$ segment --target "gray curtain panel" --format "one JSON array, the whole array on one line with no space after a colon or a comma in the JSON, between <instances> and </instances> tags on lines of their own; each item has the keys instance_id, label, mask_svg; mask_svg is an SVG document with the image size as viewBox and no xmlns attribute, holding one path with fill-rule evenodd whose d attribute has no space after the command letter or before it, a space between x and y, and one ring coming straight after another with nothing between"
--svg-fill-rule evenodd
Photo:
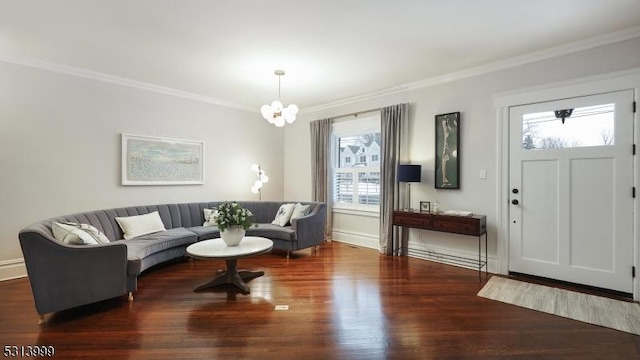
<instances>
[{"instance_id":1,"label":"gray curtain panel","mask_svg":"<svg viewBox=\"0 0 640 360\"><path fill-rule=\"evenodd\" d=\"M310 123L311 141L312 184L313 200L326 203L326 210L327 217L325 233L325 239L330 239L332 226L331 217L332 211L331 202L330 167L331 169L330 156L331 130L332 119L321 119Z\"/></svg>"},{"instance_id":2,"label":"gray curtain panel","mask_svg":"<svg viewBox=\"0 0 640 360\"><path fill-rule=\"evenodd\" d=\"M381 183L380 187L381 191L380 212L380 252L386 255L401 255L402 241L400 236L394 236L394 229L392 223L393 211L399 207L399 201L400 201L397 170L402 156L403 146L402 141L406 141L403 136L408 125L407 124L409 105L405 103L381 108L381 136L382 140L381 157Z\"/></svg>"}]
</instances>

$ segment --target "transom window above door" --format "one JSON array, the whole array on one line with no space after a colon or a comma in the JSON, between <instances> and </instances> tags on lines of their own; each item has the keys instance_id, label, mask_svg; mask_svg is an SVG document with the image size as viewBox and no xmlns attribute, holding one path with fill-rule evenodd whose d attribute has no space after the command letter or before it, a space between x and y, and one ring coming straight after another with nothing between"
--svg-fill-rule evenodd
<instances>
[{"instance_id":1,"label":"transom window above door","mask_svg":"<svg viewBox=\"0 0 640 360\"><path fill-rule=\"evenodd\" d=\"M560 109L541 112L524 114L522 118L522 149L526 151L598 146L611 146L615 144L614 127L615 104L604 104L592 106L580 107L573 109Z\"/></svg>"}]
</instances>

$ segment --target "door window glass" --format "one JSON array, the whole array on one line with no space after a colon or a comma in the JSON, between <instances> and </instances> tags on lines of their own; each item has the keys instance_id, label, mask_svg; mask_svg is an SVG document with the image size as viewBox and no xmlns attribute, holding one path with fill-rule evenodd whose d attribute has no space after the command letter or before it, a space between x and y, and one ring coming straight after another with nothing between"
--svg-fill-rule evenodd
<instances>
[{"instance_id":1,"label":"door window glass","mask_svg":"<svg viewBox=\"0 0 640 360\"><path fill-rule=\"evenodd\" d=\"M540 150L595 146L611 146L615 144L614 133L614 119L615 103L569 109L563 109L559 111L552 111L524 114L522 121L522 150ZM570 115L562 119L563 115L567 115L570 111Z\"/></svg>"}]
</instances>

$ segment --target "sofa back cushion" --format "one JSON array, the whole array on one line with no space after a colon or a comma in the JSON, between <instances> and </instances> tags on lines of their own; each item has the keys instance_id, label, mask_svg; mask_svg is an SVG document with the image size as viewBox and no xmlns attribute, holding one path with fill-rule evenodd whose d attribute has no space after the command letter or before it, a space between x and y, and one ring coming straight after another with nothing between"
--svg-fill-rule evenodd
<instances>
[{"instance_id":1,"label":"sofa back cushion","mask_svg":"<svg viewBox=\"0 0 640 360\"><path fill-rule=\"evenodd\" d=\"M241 207L246 208L252 212L257 223L265 223L269 224L273 221L281 205L286 202L274 201L246 201L244 202L238 202Z\"/></svg>"},{"instance_id":2,"label":"sofa back cushion","mask_svg":"<svg viewBox=\"0 0 640 360\"><path fill-rule=\"evenodd\" d=\"M217 202L183 203L177 205L179 209L182 223L182 226L187 227L202 226L205 221L204 216L204 209L214 209L224 202L232 202L230 201L219 201ZM240 206L247 209L252 212L257 223L270 223L272 222L280 206L286 202L274 201L236 201Z\"/></svg>"},{"instance_id":3,"label":"sofa back cushion","mask_svg":"<svg viewBox=\"0 0 640 360\"><path fill-rule=\"evenodd\" d=\"M62 216L38 222L44 227L40 227L40 231L45 233L53 238L51 226L53 222L71 222L92 225L105 235L110 241L119 240L124 238L123 232L115 218L142 215L157 211L166 229L174 228L183 226L181 222L180 213L176 204L166 204L162 205L142 206L99 210Z\"/></svg>"},{"instance_id":4,"label":"sofa back cushion","mask_svg":"<svg viewBox=\"0 0 640 360\"><path fill-rule=\"evenodd\" d=\"M213 209L217 207L222 202L196 202L194 203L181 203L177 205L179 212L182 225L181 226L186 228L198 226L202 226L205 220L204 217L204 209Z\"/></svg>"},{"instance_id":5,"label":"sofa back cushion","mask_svg":"<svg viewBox=\"0 0 640 360\"><path fill-rule=\"evenodd\" d=\"M205 221L204 214L204 209L215 209L221 204L228 201L219 201L215 202L183 203L176 205L179 210L181 222L183 227L189 227L202 226ZM241 207L246 208L252 212L257 223L271 223L274 219L281 205L285 203L299 203L296 201L236 201ZM302 202L302 204L310 204L309 213L313 212L318 203L310 202Z\"/></svg>"},{"instance_id":6,"label":"sofa back cushion","mask_svg":"<svg viewBox=\"0 0 640 360\"><path fill-rule=\"evenodd\" d=\"M51 226L53 222L71 222L92 225L107 236L110 241L123 239L123 233L115 218L147 214L154 211L158 212L166 229L181 227L186 228L200 226L204 223L204 208L215 208L223 202L206 202L156 205L129 207L100 210L62 216L38 222L27 227L30 230L45 234L53 238ZM281 204L295 201L238 201L239 205L250 210L258 223L272 223ZM309 202L301 202L312 206L308 212L312 213L319 203Z\"/></svg>"}]
</instances>

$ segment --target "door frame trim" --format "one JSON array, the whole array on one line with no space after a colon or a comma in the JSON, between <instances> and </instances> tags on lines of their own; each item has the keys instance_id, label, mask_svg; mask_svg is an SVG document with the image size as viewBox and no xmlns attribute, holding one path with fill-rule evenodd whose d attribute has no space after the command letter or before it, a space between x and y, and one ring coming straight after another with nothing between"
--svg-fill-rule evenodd
<instances>
[{"instance_id":1,"label":"door frame trim","mask_svg":"<svg viewBox=\"0 0 640 360\"><path fill-rule=\"evenodd\" d=\"M496 184L497 200L496 204L497 224L497 274L508 275L509 243L509 116L510 107L526 105L537 103L625 90L634 90L634 100L639 103L640 79L640 67L632 69L553 83L501 93L493 94L494 107L496 108L497 149L496 160L497 165ZM640 208L638 197L634 200L633 235L633 265L637 267L640 260L640 243L638 227L640 223ZM633 176L633 183L635 187L640 189L639 183L640 153L633 158L634 169ZM634 127L633 143L637 144L640 137L640 130L638 124L638 111L633 115ZM640 300L640 276L636 276L633 282L633 297L636 301Z\"/></svg>"}]
</instances>

